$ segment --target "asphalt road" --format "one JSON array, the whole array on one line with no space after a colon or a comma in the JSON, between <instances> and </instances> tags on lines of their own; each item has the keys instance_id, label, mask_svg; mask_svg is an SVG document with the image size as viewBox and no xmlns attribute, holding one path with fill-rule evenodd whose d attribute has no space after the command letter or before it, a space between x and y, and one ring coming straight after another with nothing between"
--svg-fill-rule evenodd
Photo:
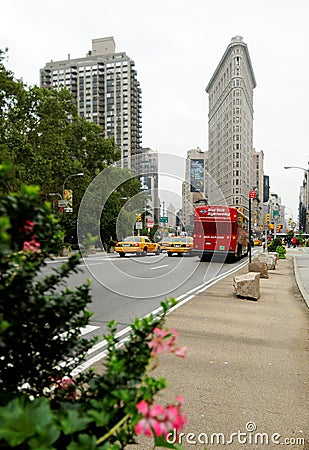
<instances>
[{"instance_id":1,"label":"asphalt road","mask_svg":"<svg viewBox=\"0 0 309 450\"><path fill-rule=\"evenodd\" d=\"M98 253L82 259L80 266L80 272L71 276L68 280L67 286L73 288L84 283L87 279L91 279L91 288L92 302L88 308L93 314L90 325L84 332L90 338L93 334L101 337L108 331L107 323L112 320L116 320L119 331L125 331L136 317L142 317L158 310L162 301L170 296L184 303L193 296L202 291L213 282L224 275L232 272L247 262L248 257L236 263L208 262L202 262L196 257L174 257L170 258L164 253L157 255L148 255L144 257L131 256L122 258L115 254ZM47 262L47 266L43 273L50 273L54 267L64 262L62 258ZM102 350L101 346L98 351Z\"/></svg>"}]
</instances>

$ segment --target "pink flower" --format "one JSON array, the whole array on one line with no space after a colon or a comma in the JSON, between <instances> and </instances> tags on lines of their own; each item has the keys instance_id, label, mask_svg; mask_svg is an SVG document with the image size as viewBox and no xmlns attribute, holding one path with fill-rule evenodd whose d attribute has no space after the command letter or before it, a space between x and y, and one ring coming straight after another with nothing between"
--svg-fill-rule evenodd
<instances>
[{"instance_id":1,"label":"pink flower","mask_svg":"<svg viewBox=\"0 0 309 450\"><path fill-rule=\"evenodd\" d=\"M35 238L34 238L30 241L25 241L23 244L23 251L25 252L29 252L38 253L41 251L39 247L40 247L40 243L35 240Z\"/></svg>"},{"instance_id":2,"label":"pink flower","mask_svg":"<svg viewBox=\"0 0 309 450\"><path fill-rule=\"evenodd\" d=\"M61 381L59 385L64 389L68 389L70 385L71 386L76 384L75 383L70 377L66 376L64 376Z\"/></svg>"},{"instance_id":3,"label":"pink flower","mask_svg":"<svg viewBox=\"0 0 309 450\"><path fill-rule=\"evenodd\" d=\"M187 348L185 347L179 347L175 345L178 338L179 334L176 330L171 328L169 330L156 327L153 331L154 337L149 343L149 347L152 349L151 356L155 356L164 353L175 353L176 355L184 358L186 356Z\"/></svg>"},{"instance_id":4,"label":"pink flower","mask_svg":"<svg viewBox=\"0 0 309 450\"><path fill-rule=\"evenodd\" d=\"M76 385L76 384L70 377L66 376L62 377L61 381L59 381L59 378L54 379L53 377L51 380L52 382L56 382L55 383L53 386L54 389L62 388L63 389L71 389L71 391L69 395L69 398L76 398L77 396L72 387Z\"/></svg>"},{"instance_id":5,"label":"pink flower","mask_svg":"<svg viewBox=\"0 0 309 450\"><path fill-rule=\"evenodd\" d=\"M33 234L33 230L35 223L32 221L28 220L27 219L22 227L19 227L20 232L22 232L26 235L31 235Z\"/></svg>"},{"instance_id":6,"label":"pink flower","mask_svg":"<svg viewBox=\"0 0 309 450\"><path fill-rule=\"evenodd\" d=\"M182 415L180 410L183 403L183 397L177 397L178 403L175 405L169 405L165 408L161 405L150 405L142 399L137 405L137 409L139 413L143 415L142 419L135 425L135 430L136 434L143 434L146 436L152 436L153 433L156 436L166 436L172 428L176 431L182 429L187 422L187 418L183 415Z\"/></svg>"}]
</instances>

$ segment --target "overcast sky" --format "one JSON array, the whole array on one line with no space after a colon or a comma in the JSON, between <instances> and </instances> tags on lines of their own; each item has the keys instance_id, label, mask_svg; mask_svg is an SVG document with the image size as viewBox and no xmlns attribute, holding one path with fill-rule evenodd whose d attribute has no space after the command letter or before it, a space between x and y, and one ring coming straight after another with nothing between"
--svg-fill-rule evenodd
<instances>
[{"instance_id":1,"label":"overcast sky","mask_svg":"<svg viewBox=\"0 0 309 450\"><path fill-rule=\"evenodd\" d=\"M254 93L254 125L253 142L255 150L263 150L265 157L265 174L269 174L271 191L277 193L287 207L287 213L295 219L298 213L299 188L303 179L303 171L296 169L284 170L284 165L299 166L308 169L309 153L308 139L309 123L309 93L308 84L309 62L309 0L238 0L234 2L230 0L87 0L1 0L0 49L9 48L9 61L5 64L15 75L29 85L39 84L39 69L51 60L84 57L92 44L92 39L110 36L114 36L117 52L124 52L134 60L142 90L142 118L143 134L142 145L156 150L160 153L169 153L184 158L188 149L199 147L203 150L208 150L208 96L204 90L233 36L241 35L248 47L257 84Z\"/></svg>"}]
</instances>

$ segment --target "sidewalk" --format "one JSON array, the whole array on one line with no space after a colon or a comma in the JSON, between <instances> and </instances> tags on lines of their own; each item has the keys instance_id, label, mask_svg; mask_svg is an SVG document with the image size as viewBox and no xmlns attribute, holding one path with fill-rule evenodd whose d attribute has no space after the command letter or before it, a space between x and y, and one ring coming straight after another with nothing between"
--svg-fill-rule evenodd
<instances>
[{"instance_id":1,"label":"sidewalk","mask_svg":"<svg viewBox=\"0 0 309 450\"><path fill-rule=\"evenodd\" d=\"M308 439L308 376L309 370L307 346L308 308L295 282L293 262L294 252L299 259L298 249L287 249L287 260L278 260L276 270L269 271L269 279L260 279L261 297L257 302L238 298L234 295L233 282L234 274L222 280L173 312L167 318L166 325L180 331L179 344L189 347L185 360L171 355L162 356L154 376L165 376L169 387L157 395L157 401L162 403L175 402L175 395L184 395L184 410L189 417L182 443L184 449L276 449L280 448L309 449L309 444L301 443L300 439ZM129 450L150 450L152 441L142 437L138 445L128 446ZM307 263L307 275L309 264L309 253L305 255L295 267L299 272ZM253 443L257 433L265 433L263 442ZM246 266L236 274L247 273ZM241 432L246 434L241 435L242 442L236 435ZM216 440L221 432L221 444ZM283 439L289 439L290 445L286 445ZM277 437L272 441L273 434L281 434Z\"/></svg>"}]
</instances>

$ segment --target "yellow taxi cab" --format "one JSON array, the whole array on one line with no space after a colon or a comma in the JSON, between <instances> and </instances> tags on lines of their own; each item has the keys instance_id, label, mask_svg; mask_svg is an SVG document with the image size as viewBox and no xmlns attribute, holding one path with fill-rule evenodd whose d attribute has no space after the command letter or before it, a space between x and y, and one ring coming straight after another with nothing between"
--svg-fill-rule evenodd
<instances>
[{"instance_id":1,"label":"yellow taxi cab","mask_svg":"<svg viewBox=\"0 0 309 450\"><path fill-rule=\"evenodd\" d=\"M146 236L130 236L121 241L116 243L115 247L115 251L119 254L120 257L124 257L126 253L127 254L136 254L140 256L143 256L153 252L156 254L160 254L160 247L158 243L153 242Z\"/></svg>"},{"instance_id":2,"label":"yellow taxi cab","mask_svg":"<svg viewBox=\"0 0 309 450\"><path fill-rule=\"evenodd\" d=\"M254 246L261 246L262 244L262 240L258 238L256 238L253 240Z\"/></svg>"},{"instance_id":3,"label":"yellow taxi cab","mask_svg":"<svg viewBox=\"0 0 309 450\"><path fill-rule=\"evenodd\" d=\"M162 251L167 251L170 245L171 239L173 238L169 237L165 237L160 241L158 243L160 247L162 253Z\"/></svg>"},{"instance_id":4,"label":"yellow taxi cab","mask_svg":"<svg viewBox=\"0 0 309 450\"><path fill-rule=\"evenodd\" d=\"M186 254L190 255L192 254L193 244L193 237L187 236L179 236L177 237L173 237L171 240L170 245L167 251L168 256L172 256L174 254L182 255Z\"/></svg>"}]
</instances>

